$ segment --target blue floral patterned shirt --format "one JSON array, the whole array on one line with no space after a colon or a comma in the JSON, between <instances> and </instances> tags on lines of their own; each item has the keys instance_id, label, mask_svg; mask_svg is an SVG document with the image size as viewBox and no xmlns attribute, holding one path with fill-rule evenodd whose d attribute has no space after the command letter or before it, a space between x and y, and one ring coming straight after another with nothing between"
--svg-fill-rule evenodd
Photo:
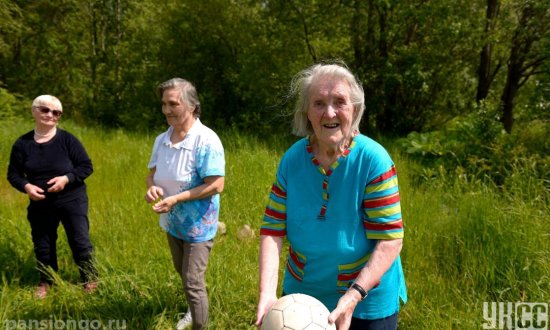
<instances>
[{"instance_id":1,"label":"blue floral patterned shirt","mask_svg":"<svg viewBox=\"0 0 550 330\"><path fill-rule=\"evenodd\" d=\"M163 189L165 197L174 195L198 186L204 183L204 178L211 176L225 176L225 168L224 151L221 141L215 132L201 123L198 117L182 142L171 144L170 137L173 127L156 137L148 167L150 169L156 168L154 179L155 184ZM215 236L218 222L220 203L219 193L203 199L194 200L176 204L168 213L161 214L160 221L160 226L173 236L191 243L208 241Z\"/></svg>"}]
</instances>

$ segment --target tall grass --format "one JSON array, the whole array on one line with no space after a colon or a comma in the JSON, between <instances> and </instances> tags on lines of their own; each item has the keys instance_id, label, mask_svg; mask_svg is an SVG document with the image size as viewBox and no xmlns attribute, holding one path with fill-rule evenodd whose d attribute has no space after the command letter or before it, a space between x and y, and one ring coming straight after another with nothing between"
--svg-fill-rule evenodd
<instances>
[{"instance_id":1,"label":"tall grass","mask_svg":"<svg viewBox=\"0 0 550 330\"><path fill-rule=\"evenodd\" d=\"M85 295L78 284L78 272L74 264L62 228L58 244L60 271L52 294L40 302L32 297L38 277L35 268L30 231L26 218L26 197L9 186L5 179L0 181L0 329L16 321L42 320L50 323L73 320L88 321L89 328L98 324L125 325L127 329L172 329L179 313L187 309L180 281L172 267L165 235L158 225L158 218L144 201L146 168L154 137L78 126L65 122L62 126L79 137L93 160L95 172L87 181L90 200L91 237L95 246L100 275L100 290L95 295ZM390 148L399 172L406 237L402 256L410 298L400 314L400 329L480 329L483 322L482 305L484 301L509 301L548 302L550 293L550 219L548 206L531 200L505 196L494 188L477 183L418 185L414 170L418 165L401 154L398 149ZM248 223L257 233L278 160L289 143L273 139L269 143L235 132L221 132L220 136L226 149L226 186L222 196L220 220L227 224L227 233L216 238L207 273L212 329L254 329L258 279L258 238L237 239L237 229ZM5 129L0 132L0 172L5 173L12 143L20 135L33 127L27 123L1 123Z\"/></svg>"}]
</instances>

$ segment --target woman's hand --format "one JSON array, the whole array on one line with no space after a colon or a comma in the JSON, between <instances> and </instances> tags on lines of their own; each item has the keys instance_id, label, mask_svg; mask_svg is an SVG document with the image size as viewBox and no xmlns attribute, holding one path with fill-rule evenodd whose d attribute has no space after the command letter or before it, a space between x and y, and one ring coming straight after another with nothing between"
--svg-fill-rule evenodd
<instances>
[{"instance_id":1,"label":"woman's hand","mask_svg":"<svg viewBox=\"0 0 550 330\"><path fill-rule=\"evenodd\" d=\"M255 322L256 327L260 328L261 324L262 324L263 320L271 307L277 300L277 297L274 295L269 295L261 294L260 297L257 309L257 315L256 324Z\"/></svg>"},{"instance_id":2,"label":"woman's hand","mask_svg":"<svg viewBox=\"0 0 550 330\"><path fill-rule=\"evenodd\" d=\"M279 263L283 242L283 238L279 236L268 236L262 235L260 238L260 255L259 259L260 273L259 300L257 310L257 318L255 323L256 327L260 327L268 311L277 300L277 290Z\"/></svg>"},{"instance_id":3,"label":"woman's hand","mask_svg":"<svg viewBox=\"0 0 550 330\"><path fill-rule=\"evenodd\" d=\"M336 309L331 312L329 316L329 324L334 324L335 322L337 330L345 330L349 329L354 309L360 301L360 296L352 290L350 291L348 290L339 300Z\"/></svg>"},{"instance_id":4,"label":"woman's hand","mask_svg":"<svg viewBox=\"0 0 550 330\"><path fill-rule=\"evenodd\" d=\"M389 240L378 240L374 250L371 255L369 260L356 279L356 283L361 285L367 292L380 284L380 280L384 273L388 270L399 254L402 246L402 238ZM329 323L335 323L338 330L347 330L350 325L354 309L361 300L361 294L356 290L348 290L339 300L336 308L329 316Z\"/></svg>"},{"instance_id":5,"label":"woman's hand","mask_svg":"<svg viewBox=\"0 0 550 330\"><path fill-rule=\"evenodd\" d=\"M160 199L163 197L164 193L162 188L157 186L151 185L148 189L145 196L145 201L146 199L147 203L151 203Z\"/></svg>"},{"instance_id":6,"label":"woman's hand","mask_svg":"<svg viewBox=\"0 0 550 330\"><path fill-rule=\"evenodd\" d=\"M161 200L154 204L152 208L157 213L165 213L169 212L172 207L176 204L177 204L177 198L174 196L170 196L166 198Z\"/></svg>"},{"instance_id":7,"label":"woman's hand","mask_svg":"<svg viewBox=\"0 0 550 330\"><path fill-rule=\"evenodd\" d=\"M51 179L46 183L51 186L48 188L48 192L59 192L63 190L65 186L69 183L69 178L66 175L55 177Z\"/></svg>"},{"instance_id":8,"label":"woman's hand","mask_svg":"<svg viewBox=\"0 0 550 330\"><path fill-rule=\"evenodd\" d=\"M27 183L24 187L25 190L30 199L34 201L39 201L45 199L44 190L37 186L29 183Z\"/></svg>"}]
</instances>

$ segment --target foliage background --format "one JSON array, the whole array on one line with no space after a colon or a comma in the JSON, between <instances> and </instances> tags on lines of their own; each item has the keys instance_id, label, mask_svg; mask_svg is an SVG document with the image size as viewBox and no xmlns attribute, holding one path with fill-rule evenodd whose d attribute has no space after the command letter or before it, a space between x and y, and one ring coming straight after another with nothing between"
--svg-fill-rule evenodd
<instances>
[{"instance_id":1,"label":"foliage background","mask_svg":"<svg viewBox=\"0 0 550 330\"><path fill-rule=\"evenodd\" d=\"M0 85L8 94L20 95L27 99L19 111L24 112L30 98L47 93L61 97L68 115L79 122L144 131L154 130L163 124L154 87L159 83L175 76L187 78L196 84L202 100L204 121L216 128L232 127L262 135L286 132L289 103L285 97L290 78L300 70L316 62L337 59L345 61L363 83L367 97L367 109L362 128L366 133L403 136L413 131L420 132L432 131L457 116L475 112L480 101L496 111L498 120L506 118L509 104L514 119L520 126L535 118L548 122L549 108L550 5L546 2L531 0L459 0L451 4L444 0L420 1L366 0L311 0L307 1L199 0L95 0L84 2L78 0L34 1L1 0L0 5Z\"/></svg>"}]
</instances>

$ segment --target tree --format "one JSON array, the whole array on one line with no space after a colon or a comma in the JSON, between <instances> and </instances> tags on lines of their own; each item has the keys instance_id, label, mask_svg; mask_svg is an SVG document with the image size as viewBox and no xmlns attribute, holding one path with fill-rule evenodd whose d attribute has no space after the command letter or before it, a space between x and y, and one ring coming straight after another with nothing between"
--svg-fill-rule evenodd
<instances>
[{"instance_id":1,"label":"tree","mask_svg":"<svg viewBox=\"0 0 550 330\"><path fill-rule=\"evenodd\" d=\"M538 68L550 58L548 51L544 44L550 36L550 6L545 2L541 2L534 0L526 0L519 3L517 24L513 33L507 65L507 72L505 85L500 98L502 114L501 121L507 133L511 133L513 128L514 118L513 114L514 104L518 91L528 80L532 76L539 73Z\"/></svg>"},{"instance_id":2,"label":"tree","mask_svg":"<svg viewBox=\"0 0 550 330\"><path fill-rule=\"evenodd\" d=\"M315 62L337 59L345 61L363 84L366 97L366 110L361 128L365 133L403 135L411 131L430 131L455 117L472 111L471 101L489 98L489 105L500 101L503 121L509 123L514 104L548 104L539 96L548 80L548 8L547 2L531 0L456 0L451 6L447 0L261 0L92 0L85 3L77 0L46 1L2 0L0 6L0 80L7 92L31 98L42 92L58 95L68 109L67 116L107 126L147 130L165 123L159 110L155 87L159 82L177 76L189 79L197 86L204 109L202 118L213 127L230 127L263 134L288 130L292 105L287 88L293 75ZM517 5L517 17L510 14L510 5ZM527 85L527 78L534 75L538 78Z\"/></svg>"},{"instance_id":3,"label":"tree","mask_svg":"<svg viewBox=\"0 0 550 330\"><path fill-rule=\"evenodd\" d=\"M367 131L376 131L386 134L401 135L413 131L429 130L465 111L472 78L472 64L476 62L473 47L475 35L471 29L477 8L470 5L470 1L459 1L450 6L447 1L416 1L354 0L351 5L353 9L351 34L353 42L354 58L353 62L363 81L366 96L367 120L363 123Z\"/></svg>"},{"instance_id":4,"label":"tree","mask_svg":"<svg viewBox=\"0 0 550 330\"><path fill-rule=\"evenodd\" d=\"M483 35L485 42L480 53L480 58L478 70L478 82L476 100L478 104L488 96L491 84L501 67L502 63L499 61L496 66L492 66L493 44L492 37L494 33L497 18L500 4L498 0L487 0L485 26Z\"/></svg>"},{"instance_id":5,"label":"tree","mask_svg":"<svg viewBox=\"0 0 550 330\"><path fill-rule=\"evenodd\" d=\"M79 114L82 95L86 96L86 90L82 89L84 76L81 70L85 65L81 50L84 44L83 38L79 37L80 26L74 23L71 18L79 9L78 1L72 0L63 1L54 4L49 1L38 0L33 2L23 1L13 1L12 3L18 6L21 16L18 20L21 28L13 33L8 34L5 40L10 49L2 58L2 65L4 69L4 81L10 91L22 94L31 99L41 94L52 94L60 97L65 107L72 110L66 112L70 115Z\"/></svg>"},{"instance_id":6,"label":"tree","mask_svg":"<svg viewBox=\"0 0 550 330\"><path fill-rule=\"evenodd\" d=\"M20 8L15 3L8 1L0 1L0 62L5 62L12 54L11 40L14 35L18 35L22 29L22 14ZM0 84L4 81L6 74L5 70L7 69L7 65L2 65L0 71Z\"/></svg>"}]
</instances>

